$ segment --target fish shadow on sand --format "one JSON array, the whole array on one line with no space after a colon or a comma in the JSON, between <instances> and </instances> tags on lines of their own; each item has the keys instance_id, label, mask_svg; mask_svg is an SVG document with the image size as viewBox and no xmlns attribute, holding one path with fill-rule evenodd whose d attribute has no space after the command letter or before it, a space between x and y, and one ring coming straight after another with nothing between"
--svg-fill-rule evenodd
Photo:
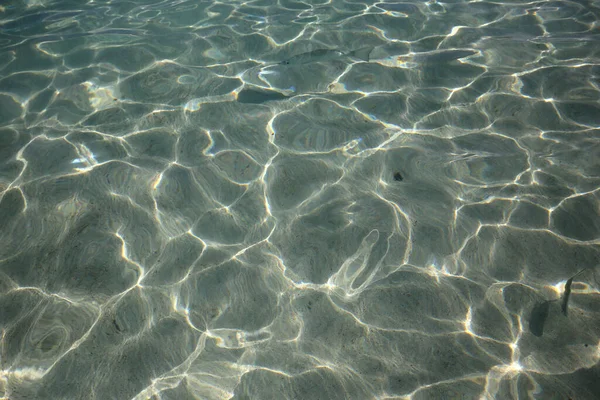
<instances>
[{"instance_id":1,"label":"fish shadow on sand","mask_svg":"<svg viewBox=\"0 0 600 400\"><path fill-rule=\"evenodd\" d=\"M529 328L531 333L540 338L543 334L545 324L548 317L551 303L559 301L559 299L549 300L537 303L532 309L529 319ZM597 267L586 267L568 279L565 285L563 294L560 300L561 302L561 310L564 316L568 317L568 303L571 292L571 288L573 281L576 277L589 270L593 270Z\"/></svg>"}]
</instances>

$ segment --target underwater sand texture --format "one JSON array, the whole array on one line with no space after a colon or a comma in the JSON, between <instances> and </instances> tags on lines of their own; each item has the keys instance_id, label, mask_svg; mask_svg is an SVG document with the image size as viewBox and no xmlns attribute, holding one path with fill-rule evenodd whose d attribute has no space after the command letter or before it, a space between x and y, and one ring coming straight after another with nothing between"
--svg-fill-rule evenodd
<instances>
[{"instance_id":1,"label":"underwater sand texture","mask_svg":"<svg viewBox=\"0 0 600 400\"><path fill-rule=\"evenodd\" d=\"M599 4L593 1L398 2L346 1L68 1L19 0L0 5L0 398L13 400L168 399L396 399L599 399L600 393L600 121Z\"/></svg>"}]
</instances>

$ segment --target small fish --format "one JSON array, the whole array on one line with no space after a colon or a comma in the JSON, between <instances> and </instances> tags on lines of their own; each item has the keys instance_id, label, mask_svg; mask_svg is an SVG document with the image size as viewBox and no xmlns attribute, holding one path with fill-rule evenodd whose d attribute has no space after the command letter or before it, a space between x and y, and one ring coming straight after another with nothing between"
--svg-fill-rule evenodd
<instances>
[{"instance_id":1,"label":"small fish","mask_svg":"<svg viewBox=\"0 0 600 400\"><path fill-rule=\"evenodd\" d=\"M581 274L582 272L586 271L586 270L591 267L588 267L584 268L568 279L565 285L565 288L562 300L561 309L564 315L567 316L568 304L569 297L571 292L571 286L574 278Z\"/></svg>"},{"instance_id":2,"label":"small fish","mask_svg":"<svg viewBox=\"0 0 600 400\"><path fill-rule=\"evenodd\" d=\"M241 103L252 104L260 104L265 103L269 101L274 101L287 99L289 96L284 95L283 93L271 90L259 90L247 88L240 91L237 95L237 101Z\"/></svg>"},{"instance_id":3,"label":"small fish","mask_svg":"<svg viewBox=\"0 0 600 400\"><path fill-rule=\"evenodd\" d=\"M478 51L467 49L456 49L452 50L439 50L428 52L415 53L397 57L397 60L403 62L408 62L417 63L421 65L433 64L448 63L463 58L478 54Z\"/></svg>"},{"instance_id":4,"label":"small fish","mask_svg":"<svg viewBox=\"0 0 600 400\"><path fill-rule=\"evenodd\" d=\"M573 277L569 278L571 279L568 279L565 285L565 288L562 301L561 308L564 315L567 316L567 313L568 301L571 291L571 285L573 281Z\"/></svg>"},{"instance_id":5,"label":"small fish","mask_svg":"<svg viewBox=\"0 0 600 400\"><path fill-rule=\"evenodd\" d=\"M280 65L302 65L317 62L321 62L344 59L344 58L357 59L364 61L369 61L369 56L373 49L373 47L365 47L348 53L345 53L338 50L326 49L320 49L296 55L281 62Z\"/></svg>"},{"instance_id":6,"label":"small fish","mask_svg":"<svg viewBox=\"0 0 600 400\"><path fill-rule=\"evenodd\" d=\"M536 336L541 337L543 334L544 325L548 316L549 312L550 303L558 300L549 300L536 304L533 308L529 320L529 327L532 334ZM561 304L561 309L564 315L567 316L568 304L569 297L571 293L571 286L575 278L587 270L596 267L587 267L582 269L567 280L564 291Z\"/></svg>"}]
</instances>

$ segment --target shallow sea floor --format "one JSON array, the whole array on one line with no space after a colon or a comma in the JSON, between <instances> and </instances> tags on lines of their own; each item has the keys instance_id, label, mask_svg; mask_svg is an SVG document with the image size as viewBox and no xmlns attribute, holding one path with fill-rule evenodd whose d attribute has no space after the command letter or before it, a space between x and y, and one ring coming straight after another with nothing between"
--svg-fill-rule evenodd
<instances>
[{"instance_id":1,"label":"shallow sea floor","mask_svg":"<svg viewBox=\"0 0 600 400\"><path fill-rule=\"evenodd\" d=\"M326 399L599 399L600 392L600 4L596 1L295 1L9 1L0 4L0 398L13 400L136 399Z\"/></svg>"}]
</instances>

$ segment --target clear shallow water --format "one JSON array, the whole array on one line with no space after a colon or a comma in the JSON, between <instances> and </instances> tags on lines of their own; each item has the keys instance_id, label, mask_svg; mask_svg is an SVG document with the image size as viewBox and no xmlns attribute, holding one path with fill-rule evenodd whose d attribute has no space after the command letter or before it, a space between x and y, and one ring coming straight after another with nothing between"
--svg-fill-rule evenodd
<instances>
[{"instance_id":1,"label":"clear shallow water","mask_svg":"<svg viewBox=\"0 0 600 400\"><path fill-rule=\"evenodd\" d=\"M591 399L600 397L600 250L600 87L598 2L369 2L365 1L147 2L39 2L2 2L0 20L0 395L7 399ZM563 307L566 280L583 270L573 281L565 314Z\"/></svg>"}]
</instances>

